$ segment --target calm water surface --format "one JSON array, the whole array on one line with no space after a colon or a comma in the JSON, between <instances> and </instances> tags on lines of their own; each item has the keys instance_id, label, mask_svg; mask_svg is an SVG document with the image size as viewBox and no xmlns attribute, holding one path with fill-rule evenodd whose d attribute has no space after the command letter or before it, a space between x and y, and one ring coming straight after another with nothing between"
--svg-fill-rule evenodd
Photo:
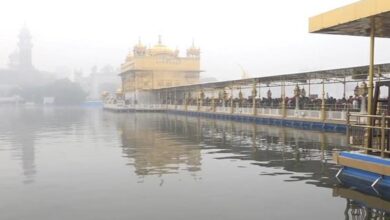
<instances>
[{"instance_id":1,"label":"calm water surface","mask_svg":"<svg viewBox=\"0 0 390 220\"><path fill-rule=\"evenodd\" d=\"M354 200L366 201L373 198L338 185L333 177L338 169L331 161L331 151L345 149L345 140L343 135L291 129L285 128L158 113L117 114L95 109L69 108L22 108L0 108L0 220L84 219L88 220L113 219L197 219L379 219L370 216L387 214L382 210L389 208L383 199L380 207L370 207Z\"/></svg>"}]
</instances>

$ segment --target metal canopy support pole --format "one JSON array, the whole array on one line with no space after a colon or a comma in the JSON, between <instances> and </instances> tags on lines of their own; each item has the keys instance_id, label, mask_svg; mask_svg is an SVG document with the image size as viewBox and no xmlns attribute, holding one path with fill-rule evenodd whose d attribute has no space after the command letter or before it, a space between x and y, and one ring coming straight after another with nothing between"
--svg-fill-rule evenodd
<instances>
[{"instance_id":1,"label":"metal canopy support pole","mask_svg":"<svg viewBox=\"0 0 390 220\"><path fill-rule=\"evenodd\" d=\"M133 85L132 83L133 87L133 95L132 93L133 97L132 103L133 107L134 110L135 106L136 102L135 104L136 96L135 92L136 90L136 86L135 81L136 83L135 73L133 73Z\"/></svg>"},{"instance_id":2,"label":"metal canopy support pole","mask_svg":"<svg viewBox=\"0 0 390 220\"><path fill-rule=\"evenodd\" d=\"M326 117L325 106L325 86L324 81L325 81L323 78L322 85L322 96L321 111L321 120L324 121L325 121Z\"/></svg>"},{"instance_id":3,"label":"metal canopy support pole","mask_svg":"<svg viewBox=\"0 0 390 220\"><path fill-rule=\"evenodd\" d=\"M200 109L199 105L200 99L199 95L200 96L199 92L197 92L197 93L196 98L196 103L197 111L201 110Z\"/></svg>"},{"instance_id":4,"label":"metal canopy support pole","mask_svg":"<svg viewBox=\"0 0 390 220\"><path fill-rule=\"evenodd\" d=\"M343 98L346 99L346 77L344 77L343 86Z\"/></svg>"},{"instance_id":5,"label":"metal canopy support pole","mask_svg":"<svg viewBox=\"0 0 390 220\"><path fill-rule=\"evenodd\" d=\"M369 74L368 93L368 114L370 115L374 114L372 106L373 105L372 101L373 97L373 87L374 69L374 64L375 36L375 24L374 19L373 17L371 26L370 45L370 55Z\"/></svg>"},{"instance_id":6,"label":"metal canopy support pole","mask_svg":"<svg viewBox=\"0 0 390 220\"><path fill-rule=\"evenodd\" d=\"M160 104L161 100L160 99L161 96L160 91L158 91L155 97L154 105L155 103L155 105Z\"/></svg>"},{"instance_id":7,"label":"metal canopy support pole","mask_svg":"<svg viewBox=\"0 0 390 220\"><path fill-rule=\"evenodd\" d=\"M165 106L166 104L166 109L168 109L168 89L165 89L166 97Z\"/></svg>"},{"instance_id":8,"label":"metal canopy support pole","mask_svg":"<svg viewBox=\"0 0 390 220\"><path fill-rule=\"evenodd\" d=\"M202 92L201 90L198 94L198 101L199 99L198 104L198 112L200 112L203 104L202 100L203 101L201 96Z\"/></svg>"},{"instance_id":9,"label":"metal canopy support pole","mask_svg":"<svg viewBox=\"0 0 390 220\"><path fill-rule=\"evenodd\" d=\"M309 78L308 83L308 96L310 99L311 93L311 81Z\"/></svg>"},{"instance_id":10,"label":"metal canopy support pole","mask_svg":"<svg viewBox=\"0 0 390 220\"><path fill-rule=\"evenodd\" d=\"M188 93L185 89L184 91L184 110L187 111L188 111Z\"/></svg>"},{"instance_id":11,"label":"metal canopy support pole","mask_svg":"<svg viewBox=\"0 0 390 220\"><path fill-rule=\"evenodd\" d=\"M137 98L137 91L138 89L136 72L134 72L134 105L135 107L134 106L135 110L138 103Z\"/></svg>"},{"instance_id":12,"label":"metal canopy support pole","mask_svg":"<svg viewBox=\"0 0 390 220\"><path fill-rule=\"evenodd\" d=\"M231 89L231 95L230 100L231 106L230 113L233 114L234 113L234 109L233 96L233 87L234 87L232 84Z\"/></svg>"},{"instance_id":13,"label":"metal canopy support pole","mask_svg":"<svg viewBox=\"0 0 390 220\"><path fill-rule=\"evenodd\" d=\"M211 103L212 107L211 111L212 109L212 112L215 112L216 111L215 100L215 90L213 87L212 92L212 98Z\"/></svg>"},{"instance_id":14,"label":"metal canopy support pole","mask_svg":"<svg viewBox=\"0 0 390 220\"><path fill-rule=\"evenodd\" d=\"M175 87L174 92L174 101L175 109L177 109L177 91Z\"/></svg>"},{"instance_id":15,"label":"metal canopy support pole","mask_svg":"<svg viewBox=\"0 0 390 220\"><path fill-rule=\"evenodd\" d=\"M282 118L285 118L286 116L286 100L285 96L286 98L285 91L285 83L283 80L282 84L281 89L282 98L281 96L282 100Z\"/></svg>"},{"instance_id":16,"label":"metal canopy support pole","mask_svg":"<svg viewBox=\"0 0 390 220\"><path fill-rule=\"evenodd\" d=\"M256 94L257 96L256 86L257 82L255 80L253 84L252 99L252 112L255 117L257 115L256 102Z\"/></svg>"},{"instance_id":17,"label":"metal canopy support pole","mask_svg":"<svg viewBox=\"0 0 390 220\"><path fill-rule=\"evenodd\" d=\"M370 39L370 54L369 73L368 94L368 115L372 115L376 113L374 112L373 111L373 88L374 68L374 63L375 43L375 18L372 18L371 22ZM372 129L368 128L367 131L367 139L366 137L367 142L365 147L370 148L372 147L372 137L371 132L372 134ZM369 117L367 122L369 127L372 125L372 119Z\"/></svg>"},{"instance_id":18,"label":"metal canopy support pole","mask_svg":"<svg viewBox=\"0 0 390 220\"><path fill-rule=\"evenodd\" d=\"M259 92L259 99L258 106L257 105L256 108L257 110L257 107L261 108L261 100L262 102L261 93L261 85L259 82L258 94ZM258 110L257 113L258 115Z\"/></svg>"},{"instance_id":19,"label":"metal canopy support pole","mask_svg":"<svg viewBox=\"0 0 390 220\"><path fill-rule=\"evenodd\" d=\"M171 93L167 88L167 105L171 105L172 101Z\"/></svg>"},{"instance_id":20,"label":"metal canopy support pole","mask_svg":"<svg viewBox=\"0 0 390 220\"><path fill-rule=\"evenodd\" d=\"M175 97L174 98L175 93L173 90L173 93L171 89L169 93L170 105L174 105Z\"/></svg>"}]
</instances>

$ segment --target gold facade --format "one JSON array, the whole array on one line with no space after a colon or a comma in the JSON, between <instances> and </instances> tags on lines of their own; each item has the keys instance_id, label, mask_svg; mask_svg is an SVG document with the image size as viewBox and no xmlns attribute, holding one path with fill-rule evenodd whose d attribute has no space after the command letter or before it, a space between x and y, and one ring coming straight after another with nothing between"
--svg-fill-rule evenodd
<instances>
[{"instance_id":1,"label":"gold facade","mask_svg":"<svg viewBox=\"0 0 390 220\"><path fill-rule=\"evenodd\" d=\"M158 89L168 87L195 84L199 83L200 72L200 49L195 47L194 45L188 49L185 57L180 57L177 49L173 50L162 44L160 37L158 44L153 47L148 48L140 42L133 47L133 52L128 55L125 61L121 66L122 89L124 93L128 92Z\"/></svg>"}]
</instances>

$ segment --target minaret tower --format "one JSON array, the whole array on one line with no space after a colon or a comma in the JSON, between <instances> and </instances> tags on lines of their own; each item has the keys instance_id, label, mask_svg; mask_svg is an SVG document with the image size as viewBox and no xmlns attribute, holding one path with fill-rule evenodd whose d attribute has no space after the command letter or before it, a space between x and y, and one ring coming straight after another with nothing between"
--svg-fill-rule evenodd
<instances>
[{"instance_id":1,"label":"minaret tower","mask_svg":"<svg viewBox=\"0 0 390 220\"><path fill-rule=\"evenodd\" d=\"M19 50L19 67L22 69L31 69L33 68L32 61L32 47L33 47L31 39L32 39L30 32L25 25L21 30L19 34L19 40L18 44Z\"/></svg>"},{"instance_id":2,"label":"minaret tower","mask_svg":"<svg viewBox=\"0 0 390 220\"><path fill-rule=\"evenodd\" d=\"M134 56L145 56L146 52L146 48L142 43L140 37L138 43L138 44L134 46L133 51Z\"/></svg>"},{"instance_id":3,"label":"minaret tower","mask_svg":"<svg viewBox=\"0 0 390 220\"><path fill-rule=\"evenodd\" d=\"M192 46L191 47L187 49L187 57L199 58L200 56L200 49L199 47L195 47L195 44L193 39L192 44Z\"/></svg>"}]
</instances>

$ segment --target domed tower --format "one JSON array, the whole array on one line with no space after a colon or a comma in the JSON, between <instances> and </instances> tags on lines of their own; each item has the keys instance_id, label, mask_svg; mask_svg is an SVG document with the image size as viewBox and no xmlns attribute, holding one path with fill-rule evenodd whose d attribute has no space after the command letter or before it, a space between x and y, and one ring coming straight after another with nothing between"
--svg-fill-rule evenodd
<instances>
[{"instance_id":1,"label":"domed tower","mask_svg":"<svg viewBox=\"0 0 390 220\"><path fill-rule=\"evenodd\" d=\"M19 40L18 44L19 50L19 67L23 69L31 69L33 68L32 63L32 49L33 45L31 39L33 38L32 37L29 30L24 26L20 32L19 35Z\"/></svg>"},{"instance_id":2,"label":"domed tower","mask_svg":"<svg viewBox=\"0 0 390 220\"><path fill-rule=\"evenodd\" d=\"M159 36L158 41L158 43L151 48L149 49L149 53L151 56L162 55L175 55L175 52L171 49L162 43L162 39L160 34Z\"/></svg>"},{"instance_id":3,"label":"domed tower","mask_svg":"<svg viewBox=\"0 0 390 220\"><path fill-rule=\"evenodd\" d=\"M199 84L199 76L202 71L200 69L200 49L195 47L194 44L187 50L187 56L180 56L179 48L173 49L164 44L160 35L155 45L145 47L140 42L134 47L134 51L127 55L125 62L121 64L121 76L124 94L128 100L141 101L140 97L146 97L150 94L149 90L159 89L168 87L195 84ZM145 102L150 99L144 99Z\"/></svg>"},{"instance_id":4,"label":"domed tower","mask_svg":"<svg viewBox=\"0 0 390 220\"><path fill-rule=\"evenodd\" d=\"M200 48L195 47L194 41L193 40L192 45L191 47L187 49L187 57L200 57Z\"/></svg>"},{"instance_id":5,"label":"domed tower","mask_svg":"<svg viewBox=\"0 0 390 220\"><path fill-rule=\"evenodd\" d=\"M141 43L141 39L139 39L138 44L134 46L133 50L134 56L145 56L146 52L146 46L145 46Z\"/></svg>"}]
</instances>

